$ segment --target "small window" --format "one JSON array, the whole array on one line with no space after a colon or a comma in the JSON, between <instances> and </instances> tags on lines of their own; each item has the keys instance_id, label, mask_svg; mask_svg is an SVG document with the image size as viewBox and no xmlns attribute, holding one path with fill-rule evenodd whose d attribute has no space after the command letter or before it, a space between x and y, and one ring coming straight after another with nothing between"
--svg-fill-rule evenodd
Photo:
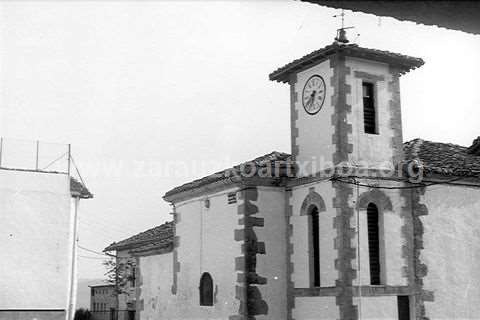
<instances>
[{"instance_id":1,"label":"small window","mask_svg":"<svg viewBox=\"0 0 480 320\"><path fill-rule=\"evenodd\" d=\"M200 305L203 306L213 306L213 282L212 278L209 273L203 273L203 274L200 280L199 292L200 296Z\"/></svg>"},{"instance_id":2,"label":"small window","mask_svg":"<svg viewBox=\"0 0 480 320\"><path fill-rule=\"evenodd\" d=\"M378 209L376 205L370 202L367 207L368 240L369 255L370 277L370 285L381 285L381 280L380 273L381 275L380 255L379 226L379 218Z\"/></svg>"},{"instance_id":3,"label":"small window","mask_svg":"<svg viewBox=\"0 0 480 320\"><path fill-rule=\"evenodd\" d=\"M234 192L230 193L228 193L227 198L228 205L229 204L233 204L237 202L236 195L236 193Z\"/></svg>"},{"instance_id":4,"label":"small window","mask_svg":"<svg viewBox=\"0 0 480 320\"><path fill-rule=\"evenodd\" d=\"M364 129L365 133L370 134L378 134L377 126L375 105L374 94L374 83L362 82L363 101L364 121Z\"/></svg>"},{"instance_id":5,"label":"small window","mask_svg":"<svg viewBox=\"0 0 480 320\"><path fill-rule=\"evenodd\" d=\"M320 239L319 234L319 212L317 206L313 206L310 208L311 238L311 268L313 269L311 273L312 275L312 284L315 288L320 286L320 252L319 243Z\"/></svg>"},{"instance_id":6,"label":"small window","mask_svg":"<svg viewBox=\"0 0 480 320\"><path fill-rule=\"evenodd\" d=\"M410 307L409 296L399 296L397 297L398 315L398 319L401 320L410 320Z\"/></svg>"}]
</instances>

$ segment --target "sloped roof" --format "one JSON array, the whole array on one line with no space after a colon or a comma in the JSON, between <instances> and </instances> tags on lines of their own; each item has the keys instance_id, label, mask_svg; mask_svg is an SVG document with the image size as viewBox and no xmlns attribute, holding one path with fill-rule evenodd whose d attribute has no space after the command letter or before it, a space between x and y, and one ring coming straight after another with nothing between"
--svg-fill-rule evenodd
<instances>
[{"instance_id":1,"label":"sloped roof","mask_svg":"<svg viewBox=\"0 0 480 320\"><path fill-rule=\"evenodd\" d=\"M270 80L273 80L281 82L288 82L290 73L301 70L314 63L319 62L334 54L343 53L348 56L363 58L386 63L397 66L404 72L423 66L424 62L421 58L417 58L401 54L381 50L365 48L361 47L356 44L341 44L334 42L332 44L306 55L301 58L295 60L276 70L269 75Z\"/></svg>"},{"instance_id":2,"label":"sloped roof","mask_svg":"<svg viewBox=\"0 0 480 320\"><path fill-rule=\"evenodd\" d=\"M144 251L152 249L157 249L166 248L170 247L173 243L174 232L173 229L173 222L171 221L163 224L150 229L123 240L111 244L103 251L109 251L130 249L133 251Z\"/></svg>"},{"instance_id":3,"label":"sloped roof","mask_svg":"<svg viewBox=\"0 0 480 320\"><path fill-rule=\"evenodd\" d=\"M420 139L416 139L404 143L405 160L417 160L422 164L426 173L435 173L444 175L465 176L480 176L480 156L468 153L466 147L448 143L441 143L428 141ZM172 189L165 194L164 198L168 198L172 195L182 192L190 190L219 181L228 181L232 179L232 176L242 176L242 167L244 164L250 164L243 168L247 168L251 165L255 165L258 174L260 168L264 168L269 164L274 168L281 167L280 176L276 179L287 178L295 178L294 173L293 165L290 154L275 151L271 153L233 167L193 181L182 185ZM288 166L291 171L286 171Z\"/></svg>"},{"instance_id":4,"label":"sloped roof","mask_svg":"<svg viewBox=\"0 0 480 320\"><path fill-rule=\"evenodd\" d=\"M73 195L77 195L81 196L79 197L84 199L93 198L93 194L89 191L87 187L77 180L71 176L70 181L70 191Z\"/></svg>"},{"instance_id":5,"label":"sloped roof","mask_svg":"<svg viewBox=\"0 0 480 320\"><path fill-rule=\"evenodd\" d=\"M224 170L215 173L182 185L170 190L165 194L164 199L174 194L197 188L201 186L220 181L226 181L230 180L234 177L242 177L249 174L250 170L255 166L255 175L252 176L258 177L260 170L268 165L278 170L279 174L276 178L279 179L287 176L287 167L291 165L289 161L291 158L290 154L274 151L273 152ZM292 171L293 166L291 166Z\"/></svg>"},{"instance_id":6,"label":"sloped roof","mask_svg":"<svg viewBox=\"0 0 480 320\"><path fill-rule=\"evenodd\" d=\"M480 177L480 156L475 155L467 152L468 148L463 146L449 143L445 143L433 142L417 138L411 141L404 143L405 160L418 160L423 167L424 172L444 175L473 177Z\"/></svg>"}]
</instances>

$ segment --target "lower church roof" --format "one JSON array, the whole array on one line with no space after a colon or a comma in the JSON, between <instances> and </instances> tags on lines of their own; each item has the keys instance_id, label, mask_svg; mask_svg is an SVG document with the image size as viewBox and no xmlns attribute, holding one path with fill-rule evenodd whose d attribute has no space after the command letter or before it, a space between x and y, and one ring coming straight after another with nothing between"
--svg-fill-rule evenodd
<instances>
[{"instance_id":1,"label":"lower church roof","mask_svg":"<svg viewBox=\"0 0 480 320\"><path fill-rule=\"evenodd\" d=\"M470 153L468 147L461 146L457 144L433 142L417 138L408 142L404 143L404 151L406 160L417 160L422 166L425 173L429 173L464 177L480 177L480 156Z\"/></svg>"},{"instance_id":2,"label":"lower church roof","mask_svg":"<svg viewBox=\"0 0 480 320\"><path fill-rule=\"evenodd\" d=\"M171 221L147 230L130 237L121 241L110 244L104 251L110 251L129 250L135 253L138 252L138 253L155 249L168 249L172 247L174 234L173 227L173 222Z\"/></svg>"},{"instance_id":3,"label":"lower church roof","mask_svg":"<svg viewBox=\"0 0 480 320\"><path fill-rule=\"evenodd\" d=\"M418 138L404 143L404 161L417 161L422 167L426 175L427 173L465 177L480 177L480 156L469 153L468 147L447 143L432 142ZM294 178L294 166L290 154L275 151L265 155L230 168L184 184L174 188L164 194L164 199L168 200L173 195L213 183L223 181L227 183L232 181L232 177L238 176L242 173L250 166L255 166L256 172L254 176L261 179L259 172L268 165L271 165L272 170L277 170L281 173L275 179L290 178Z\"/></svg>"}]
</instances>

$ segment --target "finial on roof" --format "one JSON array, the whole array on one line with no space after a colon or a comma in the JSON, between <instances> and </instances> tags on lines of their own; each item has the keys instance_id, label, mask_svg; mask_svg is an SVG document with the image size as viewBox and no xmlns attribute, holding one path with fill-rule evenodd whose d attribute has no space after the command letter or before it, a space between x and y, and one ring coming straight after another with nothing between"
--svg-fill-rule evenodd
<instances>
[{"instance_id":1,"label":"finial on roof","mask_svg":"<svg viewBox=\"0 0 480 320\"><path fill-rule=\"evenodd\" d=\"M342 8L341 14L332 16L335 17L341 17L341 28L337 29L337 35L335 38L336 43L345 44L349 43L349 41L346 36L346 29L350 29L355 27L345 27L344 24L345 13L343 9Z\"/></svg>"}]
</instances>

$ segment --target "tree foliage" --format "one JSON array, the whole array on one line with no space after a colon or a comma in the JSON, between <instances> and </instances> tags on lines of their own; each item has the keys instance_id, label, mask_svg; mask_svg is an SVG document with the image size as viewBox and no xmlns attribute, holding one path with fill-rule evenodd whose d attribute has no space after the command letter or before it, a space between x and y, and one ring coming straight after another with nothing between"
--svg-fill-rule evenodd
<instances>
[{"instance_id":1,"label":"tree foliage","mask_svg":"<svg viewBox=\"0 0 480 320\"><path fill-rule=\"evenodd\" d=\"M74 320L90 320L92 319L92 315L90 311L86 309L81 308L76 310L74 316Z\"/></svg>"},{"instance_id":2,"label":"tree foliage","mask_svg":"<svg viewBox=\"0 0 480 320\"><path fill-rule=\"evenodd\" d=\"M128 283L134 279L134 269L136 265L135 260L126 258L127 259L117 258L118 259L112 258L103 262L103 264L107 270L105 274L108 283L115 285L117 294L127 293Z\"/></svg>"}]
</instances>

